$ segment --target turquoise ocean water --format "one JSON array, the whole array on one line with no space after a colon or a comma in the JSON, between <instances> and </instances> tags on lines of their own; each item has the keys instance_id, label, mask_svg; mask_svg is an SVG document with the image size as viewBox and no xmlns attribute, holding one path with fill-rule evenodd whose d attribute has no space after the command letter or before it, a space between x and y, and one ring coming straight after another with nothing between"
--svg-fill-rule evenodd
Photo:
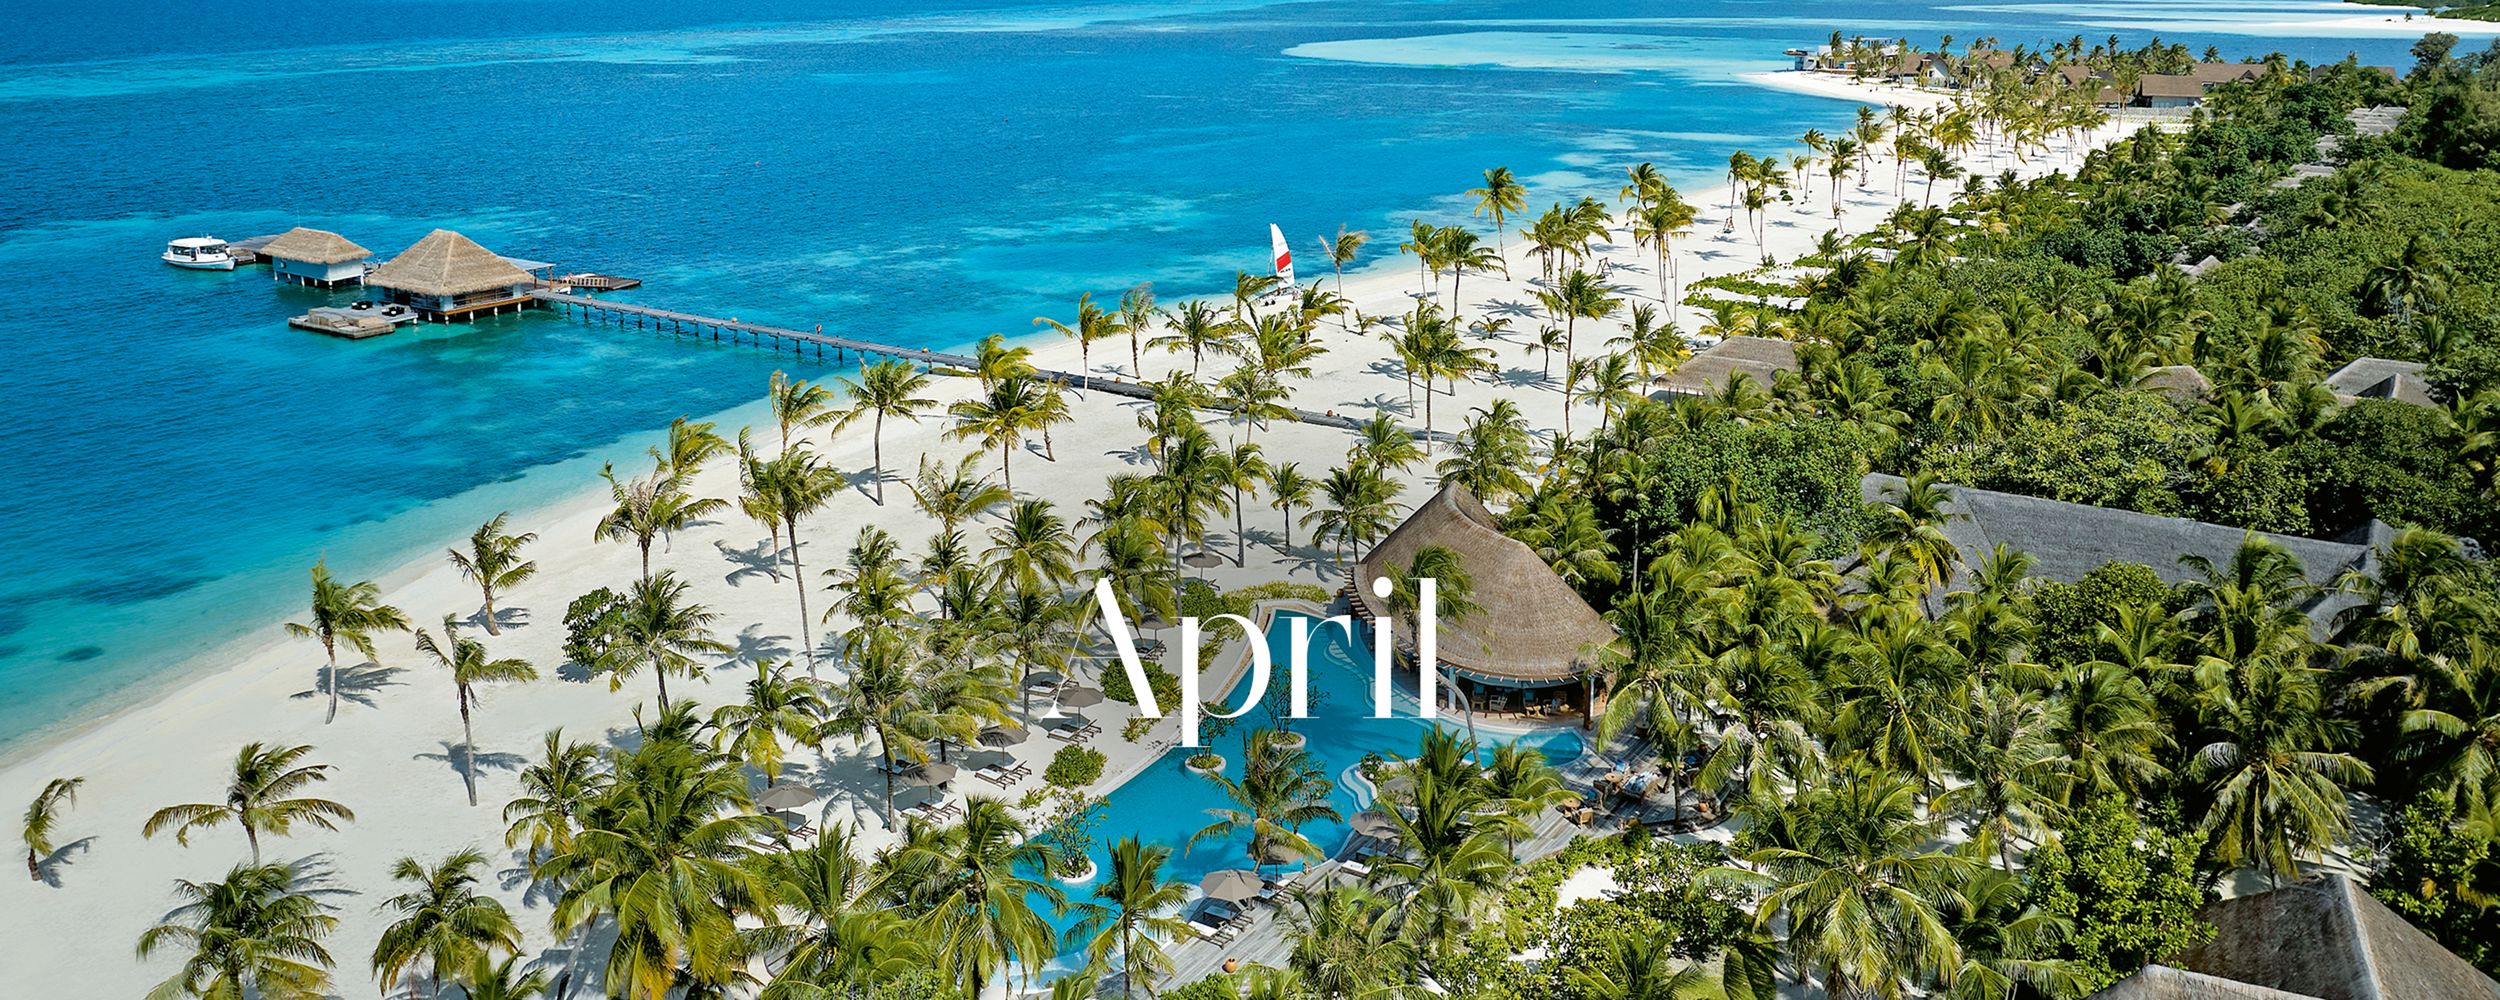
<instances>
[{"instance_id":1,"label":"turquoise ocean water","mask_svg":"<svg viewBox=\"0 0 2500 1000\"><path fill-rule=\"evenodd\" d=\"M1651 159L1682 184L1708 185L1732 149L1768 150L1847 120L1851 105L1745 87L1731 74L1781 66L1780 49L1843 31L2024 41L2162 32L2193 44L2401 64L2406 38L2258 38L2249 21L2352 10L2325 2L1948 6L1897 2L1568 2L840 3L683 4L352 0L293 6L20 0L0 43L0 380L8 461L0 491L0 746L106 705L291 612L315 557L352 576L377 576L450 542L494 510L539 506L581 491L602 457L635 453L670 417L752 405L775 365L822 373L754 350L704 348L526 316L350 343L287 330L284 318L325 297L272 286L264 272L178 273L153 259L170 236L246 237L300 224L336 230L388 255L437 226L459 229L503 253L647 278L630 300L937 347L1029 331L1031 317L1150 279L1167 298L1219 288L1264 258L1266 223L1280 223L1301 247L1343 223L1391 237L1413 214L1457 222L1481 168L1508 164L1545 199L1613 193L1622 166Z\"/></svg>"}]
</instances>

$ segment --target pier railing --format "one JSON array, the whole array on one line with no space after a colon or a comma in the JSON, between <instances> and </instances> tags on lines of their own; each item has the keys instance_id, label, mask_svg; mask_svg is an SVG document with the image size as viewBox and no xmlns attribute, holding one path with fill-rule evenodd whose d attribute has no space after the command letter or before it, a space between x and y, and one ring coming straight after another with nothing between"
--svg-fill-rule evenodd
<instances>
[{"instance_id":1,"label":"pier railing","mask_svg":"<svg viewBox=\"0 0 2500 1000\"><path fill-rule=\"evenodd\" d=\"M787 349L803 357L840 364L882 358L903 360L948 373L968 374L977 367L977 359L966 355L911 348L828 334L626 303L540 289L529 294L537 304L566 317L626 329L639 329L719 343L746 345L778 351ZM1042 369L1036 375L1062 385L1144 400L1153 399L1152 388L1133 381ZM1336 414L1289 408L1295 422L1357 430L1362 421Z\"/></svg>"}]
</instances>

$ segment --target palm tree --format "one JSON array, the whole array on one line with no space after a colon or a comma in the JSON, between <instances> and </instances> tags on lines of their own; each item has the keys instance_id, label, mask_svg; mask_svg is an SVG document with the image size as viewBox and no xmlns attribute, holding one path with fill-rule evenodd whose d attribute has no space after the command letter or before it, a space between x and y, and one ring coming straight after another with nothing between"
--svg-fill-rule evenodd
<instances>
[{"instance_id":1,"label":"palm tree","mask_svg":"<svg viewBox=\"0 0 2500 1000\"><path fill-rule=\"evenodd\" d=\"M1514 821L1531 822L1559 803L1576 799L1577 795L1568 788L1540 750L1515 742L1497 745L1484 775L1484 792L1496 807ZM1505 837L1511 848L1516 849L1515 836L1506 829Z\"/></svg>"},{"instance_id":2,"label":"palm tree","mask_svg":"<svg viewBox=\"0 0 2500 1000\"><path fill-rule=\"evenodd\" d=\"M735 980L749 955L737 925L738 914L755 912L769 893L745 863L752 856L746 845L771 834L779 825L773 818L752 813L744 774L677 736L662 732L635 750L613 754L615 775L567 849L550 856L539 869L544 879L561 889L550 920L557 934L570 936L599 921L616 933L600 978L615 995L658 1000L680 986L718 988Z\"/></svg>"},{"instance_id":3,"label":"palm tree","mask_svg":"<svg viewBox=\"0 0 2500 1000\"><path fill-rule=\"evenodd\" d=\"M974 456L966 456L950 470L944 462L934 462L924 455L915 478L906 487L912 492L916 508L939 522L939 535L951 535L964 522L1013 500L1012 494L1003 487L974 474Z\"/></svg>"},{"instance_id":4,"label":"palm tree","mask_svg":"<svg viewBox=\"0 0 2500 1000\"><path fill-rule=\"evenodd\" d=\"M2371 781L2372 768L2350 755L2332 750L2348 733L2349 725L2322 714L2323 698L2314 667L2262 657L2238 665L2232 678L2205 691L2207 723L2218 738L2196 750L2182 776L2202 786L2211 800L2200 825L2211 835L2215 859L2229 865L2265 864L2270 880L2298 873L2297 858L2335 843L2349 828L2346 788Z\"/></svg>"},{"instance_id":5,"label":"palm tree","mask_svg":"<svg viewBox=\"0 0 2500 1000\"><path fill-rule=\"evenodd\" d=\"M958 424L947 433L952 440L980 439L984 448L997 448L1001 460L1002 479L1007 489L1012 491L1011 449L1023 442L1025 434L1037 426L1036 411L1042 404L1040 394L1028 379L1016 377L1000 380L979 397L957 401L948 408Z\"/></svg>"},{"instance_id":6,"label":"palm tree","mask_svg":"<svg viewBox=\"0 0 2500 1000\"><path fill-rule=\"evenodd\" d=\"M43 860L57 850L52 838L54 828L63 809L75 803L77 791L84 783L84 777L52 778L32 801L25 812L21 841L27 850L26 861L30 879L40 882L43 878Z\"/></svg>"},{"instance_id":7,"label":"palm tree","mask_svg":"<svg viewBox=\"0 0 2500 1000\"><path fill-rule=\"evenodd\" d=\"M699 519L726 508L726 501L715 498L696 498L687 493L679 480L656 473L647 479L618 480L612 466L604 466L602 476L608 482L614 507L594 527L594 541L634 541L639 551L642 579L650 579L650 551L654 540L690 526Z\"/></svg>"},{"instance_id":8,"label":"palm tree","mask_svg":"<svg viewBox=\"0 0 2500 1000\"><path fill-rule=\"evenodd\" d=\"M1158 314L1151 282L1137 284L1123 294L1118 311L1119 326L1130 338L1132 350L1131 378L1140 380L1144 378L1142 366L1142 336Z\"/></svg>"},{"instance_id":9,"label":"palm tree","mask_svg":"<svg viewBox=\"0 0 2500 1000\"><path fill-rule=\"evenodd\" d=\"M1192 376L1199 372L1205 355L1209 350L1224 351L1241 329L1238 324L1221 316L1213 304L1200 300L1191 300L1181 304L1177 310L1166 314L1172 332L1152 339L1151 343L1168 351L1187 350L1192 356Z\"/></svg>"},{"instance_id":10,"label":"palm tree","mask_svg":"<svg viewBox=\"0 0 2500 1000\"><path fill-rule=\"evenodd\" d=\"M1377 893L1360 885L1336 885L1297 894L1285 916L1294 931L1285 969L1303 984L1307 997L1352 998L1398 995L1412 979L1413 947L1399 934L1395 911Z\"/></svg>"},{"instance_id":11,"label":"palm tree","mask_svg":"<svg viewBox=\"0 0 2500 1000\"><path fill-rule=\"evenodd\" d=\"M837 991L844 986L861 992L932 962L926 946L904 924L900 915L863 899L873 872L853 851L855 831L847 826L827 827L815 841L756 858L763 882L773 893L766 926L755 932L757 949L781 969L774 986L763 991L765 999L828 996L821 992L777 989L783 984ZM782 912L796 917L786 922Z\"/></svg>"},{"instance_id":12,"label":"palm tree","mask_svg":"<svg viewBox=\"0 0 2500 1000\"><path fill-rule=\"evenodd\" d=\"M482 617L489 635L500 635L495 609L497 591L520 585L535 575L536 563L519 558L519 550L537 539L536 533L509 534L506 530L509 511L500 513L479 527L471 536L469 551L449 550L449 558L464 578L478 585L483 595Z\"/></svg>"},{"instance_id":13,"label":"palm tree","mask_svg":"<svg viewBox=\"0 0 2500 1000\"><path fill-rule=\"evenodd\" d=\"M1116 955L1125 997L1133 997L1140 978L1145 981L1149 998L1154 997L1153 981L1170 973L1173 964L1158 938L1177 937L1189 929L1185 922L1169 915L1190 900L1188 885L1163 875L1172 850L1166 846L1144 844L1133 836L1121 838L1110 848L1108 872L1095 882L1091 901L1076 903L1071 909L1078 918L1063 938L1069 944L1084 943L1090 964L1103 968Z\"/></svg>"},{"instance_id":14,"label":"palm tree","mask_svg":"<svg viewBox=\"0 0 2500 1000\"><path fill-rule=\"evenodd\" d=\"M1300 826L1316 820L1342 818L1328 798L1333 785L1302 745L1285 742L1276 730L1258 729L1245 733L1243 775L1237 782L1219 771L1201 775L1221 791L1232 806L1207 810L1216 820L1190 836L1187 846L1194 847L1201 841L1228 838L1246 830L1249 834L1248 854L1254 870L1280 856L1322 857L1324 852L1297 831Z\"/></svg>"},{"instance_id":15,"label":"palm tree","mask_svg":"<svg viewBox=\"0 0 2500 1000\"><path fill-rule=\"evenodd\" d=\"M1302 473L1297 462L1283 462L1271 469L1266 484L1272 508L1281 512L1284 520L1284 533L1280 552L1290 555L1292 547L1293 509L1298 506L1308 506L1317 483Z\"/></svg>"},{"instance_id":16,"label":"palm tree","mask_svg":"<svg viewBox=\"0 0 2500 1000\"><path fill-rule=\"evenodd\" d=\"M464 1000L536 1000L545 996L549 985L547 972L542 969L521 969L518 956L508 957L499 962L482 954L474 960L468 969L460 973L457 981L465 993Z\"/></svg>"},{"instance_id":17,"label":"palm tree","mask_svg":"<svg viewBox=\"0 0 2500 1000\"><path fill-rule=\"evenodd\" d=\"M383 931L372 955L372 968L384 993L392 991L406 974L422 962L428 977L427 995L440 997L446 972L455 977L498 954L516 956L521 946L520 934L507 910L492 896L477 894L475 886L488 859L474 848L457 852L430 868L411 856L399 859L391 870L393 880L413 884L414 888L383 901L380 909L400 917Z\"/></svg>"},{"instance_id":18,"label":"palm tree","mask_svg":"<svg viewBox=\"0 0 2500 1000\"><path fill-rule=\"evenodd\" d=\"M769 661L756 662L756 676L746 684L747 700L718 707L711 716L715 747L734 754L763 773L768 783L777 780L784 757L783 739L799 745L811 741L827 709L813 682L781 679Z\"/></svg>"},{"instance_id":19,"label":"palm tree","mask_svg":"<svg viewBox=\"0 0 2500 1000\"><path fill-rule=\"evenodd\" d=\"M713 422L692 422L682 415L672 421L664 445L651 448L650 454L668 479L681 484L689 480L709 461L729 452L730 444L715 432Z\"/></svg>"},{"instance_id":20,"label":"palm tree","mask_svg":"<svg viewBox=\"0 0 2500 1000\"><path fill-rule=\"evenodd\" d=\"M526 661L518 658L493 659L482 642L458 636L454 616L446 615L442 623L444 640L439 643L422 629L416 631L415 647L450 672L463 729L462 773L471 807L476 806L475 763L476 751L471 720L473 704L478 700L472 686L482 683L508 683L535 680L538 672Z\"/></svg>"},{"instance_id":21,"label":"palm tree","mask_svg":"<svg viewBox=\"0 0 2500 1000\"><path fill-rule=\"evenodd\" d=\"M186 951L181 968L146 994L147 1000L173 1000L183 997L222 1000L320 1000L330 994L333 959L322 942L338 922L315 896L298 888L298 873L291 865L235 865L222 881L202 883L176 879L174 895L184 902L138 938L136 953L143 961L168 948Z\"/></svg>"},{"instance_id":22,"label":"palm tree","mask_svg":"<svg viewBox=\"0 0 2500 1000\"><path fill-rule=\"evenodd\" d=\"M324 561L317 561L311 571L312 587L309 619L303 623L288 623L284 627L289 635L320 640L327 658L326 684L329 702L325 725L335 720L342 685L337 659L337 646L343 641L371 661L377 657L373 633L384 630L407 631L410 626L405 614L395 607L380 603L380 586L369 581L344 583L331 576Z\"/></svg>"},{"instance_id":23,"label":"palm tree","mask_svg":"<svg viewBox=\"0 0 2500 1000\"><path fill-rule=\"evenodd\" d=\"M1724 995L1699 962L1677 960L1664 936L1618 933L1602 936L1596 963L1567 970L1565 978L1577 995L1588 1000L1703 1000Z\"/></svg>"},{"instance_id":24,"label":"palm tree","mask_svg":"<svg viewBox=\"0 0 2500 1000\"><path fill-rule=\"evenodd\" d=\"M902 903L934 943L941 960L940 970L962 996L977 996L1005 963L1020 962L1029 970L1038 969L1055 952L1056 935L1034 906L1036 900L1055 908L1064 905L1064 894L1056 885L1026 877L1025 872L1044 869L1046 847L1032 839L1004 802L984 796L967 798L963 820L942 829L916 825L890 858L874 892Z\"/></svg>"},{"instance_id":25,"label":"palm tree","mask_svg":"<svg viewBox=\"0 0 2500 1000\"><path fill-rule=\"evenodd\" d=\"M1334 238L1322 240L1336 278L1339 292L1342 296L1342 270L1353 263L1369 240L1368 232L1358 230L1350 231L1341 225Z\"/></svg>"},{"instance_id":26,"label":"palm tree","mask_svg":"<svg viewBox=\"0 0 2500 1000\"><path fill-rule=\"evenodd\" d=\"M1503 234L1506 217L1510 214L1525 211L1525 186L1516 180L1508 167L1496 167L1484 171L1484 185L1465 192L1475 199L1475 215L1491 214L1497 229L1497 245Z\"/></svg>"},{"instance_id":27,"label":"palm tree","mask_svg":"<svg viewBox=\"0 0 2500 1000\"><path fill-rule=\"evenodd\" d=\"M1090 388L1090 344L1125 332L1127 328L1119 311L1104 308L1091 302L1091 292L1081 294L1078 304L1076 325L1072 326L1048 317L1035 317L1032 323L1037 326L1048 326L1062 335L1078 340L1080 347L1080 365L1079 380L1081 388Z\"/></svg>"},{"instance_id":28,"label":"palm tree","mask_svg":"<svg viewBox=\"0 0 2500 1000\"><path fill-rule=\"evenodd\" d=\"M812 678L816 672L815 644L812 635L813 618L807 605L808 584L801 564L798 522L826 507L842 486L841 474L804 447L787 449L770 461L758 459L741 435L742 488L753 501L751 508L767 513L774 520L776 536L786 531L790 541L791 578L797 593L802 651Z\"/></svg>"},{"instance_id":29,"label":"palm tree","mask_svg":"<svg viewBox=\"0 0 2500 1000\"><path fill-rule=\"evenodd\" d=\"M1419 547L1406 566L1387 568L1393 586L1387 601L1393 611L1408 618L1408 635L1421 636L1428 625L1443 634L1451 633L1457 624L1472 618L1483 609L1474 596L1474 582L1457 551L1437 544ZM1421 590L1424 581L1433 582L1435 620L1428 623L1422 618L1425 610ZM1472 704L1461 698L1462 711L1466 713L1469 744L1476 744ZM1423 663L1420 667L1438 672L1447 668L1442 663ZM1454 689L1458 686L1454 674L1450 682ZM1421 657L1420 647L1414 655Z\"/></svg>"},{"instance_id":30,"label":"palm tree","mask_svg":"<svg viewBox=\"0 0 2500 1000\"><path fill-rule=\"evenodd\" d=\"M1942 915L1970 864L1959 857L1921 849L1928 835L1917 819L1916 787L1862 761L1843 769L1837 782L1800 794L1776 824L1787 845L1766 847L1744 855L1749 867L1714 869L1716 878L1760 885L1765 891L1757 903L1755 928L1768 931L1785 918L1786 945L1800 973L1818 973L1828 997L1901 996L1904 982L1959 967L1959 953Z\"/></svg>"},{"instance_id":31,"label":"palm tree","mask_svg":"<svg viewBox=\"0 0 2500 1000\"><path fill-rule=\"evenodd\" d=\"M1984 693L1975 706L1968 733L1950 749L1954 770L1969 783L1947 789L1936 798L1936 812L1963 818L1972 826L1974 849L1984 852L1993 846L2002 871L2013 872L2017 840L2037 842L2058 814L2054 784L2060 764L2051 721L2036 696L2000 687Z\"/></svg>"},{"instance_id":32,"label":"palm tree","mask_svg":"<svg viewBox=\"0 0 2500 1000\"><path fill-rule=\"evenodd\" d=\"M780 370L775 370L770 379L769 397L780 435L780 446L785 450L790 447L792 431L810 429L832 423L840 416L834 408L834 396L826 387L803 380L793 380Z\"/></svg>"},{"instance_id":33,"label":"palm tree","mask_svg":"<svg viewBox=\"0 0 2500 1000\"><path fill-rule=\"evenodd\" d=\"M504 840L508 847L527 839L532 860L571 849L574 835L594 802L601 796L610 777L602 770L598 750L588 743L565 741L560 727L544 734L542 759L520 772L521 794L506 804L502 817L509 823Z\"/></svg>"},{"instance_id":34,"label":"palm tree","mask_svg":"<svg viewBox=\"0 0 2500 1000\"><path fill-rule=\"evenodd\" d=\"M1256 489L1269 478L1270 468L1256 443L1246 441L1235 445L1230 451L1221 453L1214 474L1220 484L1230 489L1232 511L1235 517L1236 567L1246 567L1246 530L1247 492Z\"/></svg>"},{"instance_id":35,"label":"palm tree","mask_svg":"<svg viewBox=\"0 0 2500 1000\"><path fill-rule=\"evenodd\" d=\"M609 674L611 691L620 690L624 682L647 666L654 673L658 687L658 704L664 712L670 705L665 680L672 671L696 679L705 671L696 654L728 654L732 648L716 639L709 626L721 616L704 606L687 600L688 585L668 570L656 577L634 584L617 610L618 637L609 662L602 665Z\"/></svg>"},{"instance_id":36,"label":"palm tree","mask_svg":"<svg viewBox=\"0 0 2500 1000\"><path fill-rule=\"evenodd\" d=\"M260 743L249 743L238 752L224 802L173 805L155 811L143 825L142 836L151 838L163 829L173 828L177 842L186 846L193 830L214 828L232 820L242 828L251 847L254 865L259 864L261 832L286 836L295 822L304 822L328 830L336 830L335 821L355 819L352 811L336 802L315 798L287 798L312 784L328 780L331 765L307 764L299 766L297 762L312 751L312 746L270 747Z\"/></svg>"},{"instance_id":37,"label":"palm tree","mask_svg":"<svg viewBox=\"0 0 2500 1000\"><path fill-rule=\"evenodd\" d=\"M1539 293L1549 310L1565 318L1565 344L1566 370L1575 356L1576 344L1576 323L1578 319L1604 320L1620 308L1621 302L1596 274L1574 268L1564 274L1553 291Z\"/></svg>"},{"instance_id":38,"label":"palm tree","mask_svg":"<svg viewBox=\"0 0 2500 1000\"><path fill-rule=\"evenodd\" d=\"M893 799L894 773L902 760L923 761L928 756L921 735L931 728L920 697L919 678L912 662L913 651L909 638L892 626L867 627L851 641L852 675L847 683L836 689L827 721L820 730L819 739L840 734L858 738L873 734L878 741L884 781L883 818L887 830L895 827Z\"/></svg>"},{"instance_id":39,"label":"palm tree","mask_svg":"<svg viewBox=\"0 0 2500 1000\"><path fill-rule=\"evenodd\" d=\"M864 414L872 416L872 461L877 473L876 502L882 507L887 470L882 461L882 425L889 416L919 422L921 411L935 405L935 401L915 395L927 388L931 380L916 365L897 359L886 359L873 362L861 369L856 380L841 379L842 390L853 399L853 405L834 423L837 430Z\"/></svg>"}]
</instances>

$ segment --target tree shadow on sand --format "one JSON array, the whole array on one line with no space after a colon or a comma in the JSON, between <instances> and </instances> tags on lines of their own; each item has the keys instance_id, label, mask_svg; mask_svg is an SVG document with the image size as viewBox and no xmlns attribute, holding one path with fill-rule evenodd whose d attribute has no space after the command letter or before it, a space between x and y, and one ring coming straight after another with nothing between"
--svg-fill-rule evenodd
<instances>
[{"instance_id":1,"label":"tree shadow on sand","mask_svg":"<svg viewBox=\"0 0 2500 1000\"><path fill-rule=\"evenodd\" d=\"M76 863L70 859L72 854L88 854L99 837L92 835L62 844L36 861L36 879L48 886L57 889L62 887L61 870Z\"/></svg>"},{"instance_id":2,"label":"tree shadow on sand","mask_svg":"<svg viewBox=\"0 0 2500 1000\"><path fill-rule=\"evenodd\" d=\"M383 688L402 684L395 677L406 672L404 668L388 667L369 662L362 664L332 668L325 665L317 671L315 685L312 689L295 693L291 697L298 699L327 698L335 679L339 700L370 708L376 706L376 695Z\"/></svg>"},{"instance_id":3,"label":"tree shadow on sand","mask_svg":"<svg viewBox=\"0 0 2500 1000\"><path fill-rule=\"evenodd\" d=\"M506 606L497 608L493 617L495 627L498 631L526 627L532 619L531 611L525 607ZM473 613L462 620L465 624L477 628L484 628L487 623L487 617L482 607L479 611Z\"/></svg>"},{"instance_id":4,"label":"tree shadow on sand","mask_svg":"<svg viewBox=\"0 0 2500 1000\"><path fill-rule=\"evenodd\" d=\"M718 554L733 565L733 569L725 576L725 582L736 587L748 579L756 576L768 577L776 583L783 581L780 571L784 561L772 539L760 540L753 548L734 547L723 541L715 540L714 545Z\"/></svg>"},{"instance_id":5,"label":"tree shadow on sand","mask_svg":"<svg viewBox=\"0 0 2500 1000\"><path fill-rule=\"evenodd\" d=\"M443 762L449 766L456 777L462 775L469 761L473 758L477 771L517 771L527 763L525 758L515 753L490 751L480 752L471 747L448 741L439 741L442 753L423 752L412 755L412 759Z\"/></svg>"},{"instance_id":6,"label":"tree shadow on sand","mask_svg":"<svg viewBox=\"0 0 2500 1000\"><path fill-rule=\"evenodd\" d=\"M782 634L768 634L763 631L766 626L756 623L745 626L734 639L730 663L751 665L772 660L787 660L796 655L790 636Z\"/></svg>"}]
</instances>

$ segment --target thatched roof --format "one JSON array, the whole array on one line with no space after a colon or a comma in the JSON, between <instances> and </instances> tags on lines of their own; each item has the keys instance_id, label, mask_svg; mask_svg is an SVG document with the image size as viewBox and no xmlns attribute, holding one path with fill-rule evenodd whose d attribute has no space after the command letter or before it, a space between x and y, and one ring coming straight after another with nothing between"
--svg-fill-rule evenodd
<instances>
[{"instance_id":1,"label":"thatched roof","mask_svg":"<svg viewBox=\"0 0 2500 1000\"><path fill-rule=\"evenodd\" d=\"M262 256L323 265L359 261L371 256L371 251L334 232L296 226L259 248L258 252Z\"/></svg>"},{"instance_id":2,"label":"thatched roof","mask_svg":"<svg viewBox=\"0 0 2500 1000\"><path fill-rule=\"evenodd\" d=\"M1611 641L1615 631L1528 546L1500 532L1490 512L1468 489L1447 483L1359 562L1353 595L1370 614L1387 619L1393 613L1370 592L1371 582L1410 564L1417 552L1431 545L1453 550L1471 581L1478 613L1437 633L1437 658L1471 679L1511 684L1561 682L1580 675L1590 646Z\"/></svg>"},{"instance_id":3,"label":"thatched roof","mask_svg":"<svg viewBox=\"0 0 2500 1000\"><path fill-rule=\"evenodd\" d=\"M2193 365L2169 365L2151 368L2137 381L2137 388L2183 399L2200 400L2210 395L2213 384Z\"/></svg>"},{"instance_id":4,"label":"thatched roof","mask_svg":"<svg viewBox=\"0 0 2500 1000\"><path fill-rule=\"evenodd\" d=\"M2305 994L2293 993L2155 964L2091 996L2088 1000L2324 1000Z\"/></svg>"},{"instance_id":5,"label":"thatched roof","mask_svg":"<svg viewBox=\"0 0 2500 1000\"><path fill-rule=\"evenodd\" d=\"M2034 577L2072 583L2109 562L2146 565L2167 583L2182 583L2196 579L2181 557L2197 555L2224 567L2250 532L2238 527L1959 486L1948 486L1947 521L1941 529L1958 551L1962 563L1942 587L1966 590L1970 572L2000 544L2034 557ZM2329 540L2260 532L2254 534L2283 546L2297 558L2307 580L2321 591L2303 606L2318 629L2329 628L2336 613L2356 601L2334 585L2345 569L2377 570L2376 550L2393 538L2393 528L2374 520L2342 540ZM1861 480L1862 496L1876 503L1904 482L1898 477L1871 473Z\"/></svg>"},{"instance_id":6,"label":"thatched roof","mask_svg":"<svg viewBox=\"0 0 2500 1000\"><path fill-rule=\"evenodd\" d=\"M2218 931L2212 940L2171 958L2173 965L2245 983L2334 1000L2500 1000L2500 985L2411 925L2341 874L2328 874L2304 883L2214 903L2204 913Z\"/></svg>"},{"instance_id":7,"label":"thatched roof","mask_svg":"<svg viewBox=\"0 0 2500 1000\"><path fill-rule=\"evenodd\" d=\"M1725 384L1733 373L1743 372L1767 389L1771 386L1776 372L1797 368L1797 345L1791 341L1751 336L1729 336L1697 354L1657 381L1659 392L1652 395L1708 396Z\"/></svg>"},{"instance_id":8,"label":"thatched roof","mask_svg":"<svg viewBox=\"0 0 2500 1000\"><path fill-rule=\"evenodd\" d=\"M437 229L376 270L365 279L368 285L430 296L453 296L530 284L534 280L531 275L456 232Z\"/></svg>"},{"instance_id":9,"label":"thatched roof","mask_svg":"<svg viewBox=\"0 0 2500 1000\"><path fill-rule=\"evenodd\" d=\"M2205 91L2205 83L2192 75L2147 74L2138 78L2137 94L2147 98L2201 98Z\"/></svg>"},{"instance_id":10,"label":"thatched roof","mask_svg":"<svg viewBox=\"0 0 2500 1000\"><path fill-rule=\"evenodd\" d=\"M2323 380L2325 385L2338 396L2347 399L2370 398L2389 399L2421 406L2437 405L2424 371L2426 367L2421 363L2369 357L2354 360L2330 374Z\"/></svg>"},{"instance_id":11,"label":"thatched roof","mask_svg":"<svg viewBox=\"0 0 2500 1000\"><path fill-rule=\"evenodd\" d=\"M2253 63L2201 62L2194 65L2188 75L2202 83L2209 85L2258 79L2264 75L2266 67L2262 64Z\"/></svg>"}]
</instances>

